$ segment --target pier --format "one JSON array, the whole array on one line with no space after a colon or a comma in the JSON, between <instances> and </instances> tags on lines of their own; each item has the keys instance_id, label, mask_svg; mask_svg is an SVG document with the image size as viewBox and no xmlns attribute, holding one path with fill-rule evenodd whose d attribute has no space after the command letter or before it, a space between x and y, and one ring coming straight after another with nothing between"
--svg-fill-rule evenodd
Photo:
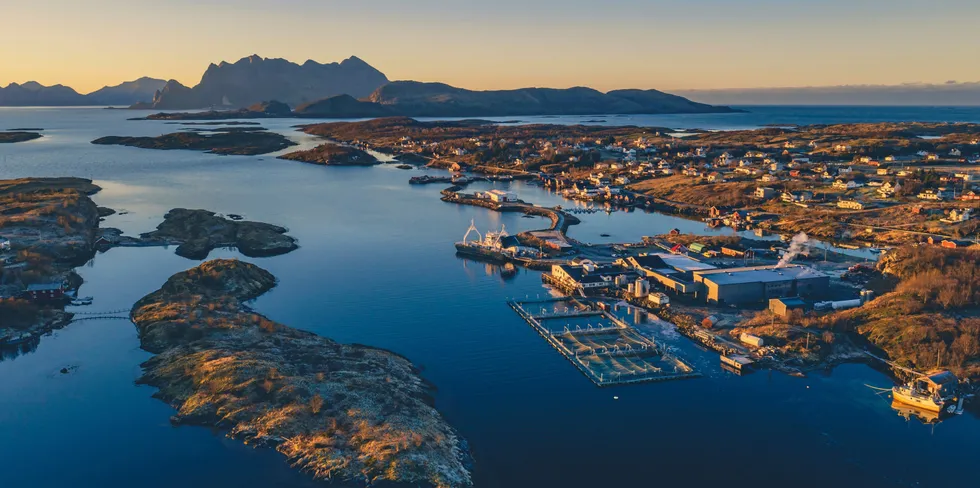
<instances>
[{"instance_id":1,"label":"pier","mask_svg":"<svg viewBox=\"0 0 980 488\"><path fill-rule=\"evenodd\" d=\"M701 376L692 367L670 353L668 349L641 335L620 319L606 312L589 310L580 302L572 298L542 300L509 301L508 305L551 345L596 385L601 387L692 378ZM545 321L553 322L562 319L576 319L595 318L600 320L596 327L589 323L586 327L566 325L556 330L545 325ZM549 313L539 311L549 304L557 305L566 303L566 310ZM539 309L536 313L528 310L535 307Z\"/></svg>"}]
</instances>

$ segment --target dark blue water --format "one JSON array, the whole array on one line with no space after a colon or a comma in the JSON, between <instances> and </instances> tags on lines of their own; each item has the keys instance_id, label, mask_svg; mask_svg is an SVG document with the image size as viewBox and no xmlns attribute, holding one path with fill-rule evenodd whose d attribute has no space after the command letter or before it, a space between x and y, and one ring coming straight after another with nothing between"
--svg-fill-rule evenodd
<instances>
[{"instance_id":1,"label":"dark blue water","mask_svg":"<svg viewBox=\"0 0 980 488\"><path fill-rule=\"evenodd\" d=\"M417 172L391 168L325 168L262 157L223 157L187 152L162 152L88 145L88 141L102 135L163 133L174 126L121 120L130 112L75 110L0 111L0 127L36 126L54 128L47 139L0 149L0 177L39 175L89 175L104 187L96 202L127 212L105 222L134 234L153 228L171 207L205 208L287 226L303 247L289 255L253 261L277 275L280 285L255 303L258 309L276 320L340 340L388 348L411 358L438 388L437 406L473 447L478 486L589 486L724 483L735 486L970 486L974 480L964 469L977 455L980 421L970 416L955 417L933 428L899 417L866 385L890 386L889 379L865 366L852 365L803 379L763 372L736 378L719 369L717 355L703 352L664 328L649 328L673 344L706 375L703 379L598 390L506 306L506 298L545 294L538 272L522 271L507 281L486 265L457 258L452 248L473 218L481 230L505 225L514 232L543 226L543 221L442 203L437 188L408 186L407 178ZM307 486L311 481L290 469L276 453L246 447L203 428L169 426L170 406L151 398L152 389L133 385L148 354L139 349L134 327L125 321L80 322L43 339L36 351L0 362L0 470L5 487ZM90 311L126 308L175 272L198 264L173 255L171 249L114 249L78 271L87 281L81 293L96 297ZM636 212L586 215L571 235L584 239L604 231L619 237L655 234L683 225L704 226L667 216ZM523 199L547 204L553 198L538 188L516 185ZM275 128L310 143L279 120ZM66 376L57 371L70 366L78 368ZM236 255L224 250L211 257Z\"/></svg>"}]
</instances>

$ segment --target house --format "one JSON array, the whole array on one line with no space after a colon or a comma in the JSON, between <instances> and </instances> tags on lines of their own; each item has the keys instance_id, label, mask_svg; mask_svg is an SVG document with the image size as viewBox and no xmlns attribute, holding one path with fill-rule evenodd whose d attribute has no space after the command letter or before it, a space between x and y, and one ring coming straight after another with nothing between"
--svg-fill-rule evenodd
<instances>
[{"instance_id":1,"label":"house","mask_svg":"<svg viewBox=\"0 0 980 488\"><path fill-rule=\"evenodd\" d=\"M955 157L959 157L963 154L962 153L959 148L954 148L950 150L949 155Z\"/></svg>"},{"instance_id":2,"label":"house","mask_svg":"<svg viewBox=\"0 0 980 488\"><path fill-rule=\"evenodd\" d=\"M974 182L978 180L978 175L974 173L956 173L954 176L959 179L966 183Z\"/></svg>"},{"instance_id":3,"label":"house","mask_svg":"<svg viewBox=\"0 0 980 488\"><path fill-rule=\"evenodd\" d=\"M708 174L707 180L710 182L724 182L725 180L722 174L718 172L712 172Z\"/></svg>"},{"instance_id":4,"label":"house","mask_svg":"<svg viewBox=\"0 0 980 488\"><path fill-rule=\"evenodd\" d=\"M925 156L926 161L937 161L939 160L939 156L934 153L930 153Z\"/></svg>"},{"instance_id":5,"label":"house","mask_svg":"<svg viewBox=\"0 0 980 488\"><path fill-rule=\"evenodd\" d=\"M808 191L800 191L798 192L783 192L781 196L782 201L789 203L802 203L813 200L813 193Z\"/></svg>"},{"instance_id":6,"label":"house","mask_svg":"<svg viewBox=\"0 0 980 488\"><path fill-rule=\"evenodd\" d=\"M766 183L770 183L778 181L778 177L775 176L771 174L765 174L761 177L761 181Z\"/></svg>"},{"instance_id":7,"label":"house","mask_svg":"<svg viewBox=\"0 0 980 488\"><path fill-rule=\"evenodd\" d=\"M9 240L5 239L0 239L0 251L6 250L10 250L11 248L11 243Z\"/></svg>"},{"instance_id":8,"label":"house","mask_svg":"<svg viewBox=\"0 0 980 488\"><path fill-rule=\"evenodd\" d=\"M928 189L921 192L917 195L917 198L923 200L931 200L938 201L943 200L943 194L934 190Z\"/></svg>"},{"instance_id":9,"label":"house","mask_svg":"<svg viewBox=\"0 0 980 488\"><path fill-rule=\"evenodd\" d=\"M776 193L776 190L770 187L758 187L755 192L755 197L761 199L767 200L775 197Z\"/></svg>"},{"instance_id":10,"label":"house","mask_svg":"<svg viewBox=\"0 0 980 488\"><path fill-rule=\"evenodd\" d=\"M887 168L879 168L876 170L876 174L880 176L885 176L890 174L890 170Z\"/></svg>"},{"instance_id":11,"label":"house","mask_svg":"<svg viewBox=\"0 0 980 488\"><path fill-rule=\"evenodd\" d=\"M834 181L833 187L834 189L851 190L859 188L865 185L853 180L839 180Z\"/></svg>"},{"instance_id":12,"label":"house","mask_svg":"<svg viewBox=\"0 0 980 488\"><path fill-rule=\"evenodd\" d=\"M837 208L856 210L863 210L865 207L864 203L857 200L841 200L837 202Z\"/></svg>"},{"instance_id":13,"label":"house","mask_svg":"<svg viewBox=\"0 0 980 488\"><path fill-rule=\"evenodd\" d=\"M47 301L63 299L64 297L64 290L61 283L48 283L44 284L30 284L24 294L24 297L32 301Z\"/></svg>"},{"instance_id":14,"label":"house","mask_svg":"<svg viewBox=\"0 0 980 488\"><path fill-rule=\"evenodd\" d=\"M852 148L850 145L844 144L836 144L832 149L836 152L850 152Z\"/></svg>"},{"instance_id":15,"label":"house","mask_svg":"<svg viewBox=\"0 0 980 488\"><path fill-rule=\"evenodd\" d=\"M771 171L782 171L784 170L784 166L782 163L778 162L773 162L775 163L771 163L769 167Z\"/></svg>"},{"instance_id":16,"label":"house","mask_svg":"<svg viewBox=\"0 0 980 488\"><path fill-rule=\"evenodd\" d=\"M961 195L960 194L959 200L964 201L980 201L980 193L973 190L965 192Z\"/></svg>"},{"instance_id":17,"label":"house","mask_svg":"<svg viewBox=\"0 0 980 488\"><path fill-rule=\"evenodd\" d=\"M947 219L943 220L950 223L957 223L969 221L972 217L972 209L968 208L966 209L955 209L951 210Z\"/></svg>"},{"instance_id":18,"label":"house","mask_svg":"<svg viewBox=\"0 0 980 488\"><path fill-rule=\"evenodd\" d=\"M901 188L900 182L896 181L893 185L891 182L885 182L877 191L880 196L884 198L888 198L894 196Z\"/></svg>"},{"instance_id":19,"label":"house","mask_svg":"<svg viewBox=\"0 0 980 488\"><path fill-rule=\"evenodd\" d=\"M793 297L791 298L778 298L769 300L769 311L775 315L784 318L789 317L792 312L796 310L807 311L807 305L805 301L798 297Z\"/></svg>"}]
</instances>

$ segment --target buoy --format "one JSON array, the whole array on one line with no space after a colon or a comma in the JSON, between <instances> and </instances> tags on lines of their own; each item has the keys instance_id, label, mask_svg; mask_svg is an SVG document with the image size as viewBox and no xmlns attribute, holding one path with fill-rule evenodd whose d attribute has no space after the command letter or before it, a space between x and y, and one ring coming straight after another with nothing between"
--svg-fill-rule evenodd
<instances>
[{"instance_id":1,"label":"buoy","mask_svg":"<svg viewBox=\"0 0 980 488\"><path fill-rule=\"evenodd\" d=\"M617 400L620 398L617 396L612 397L615 399L613 400Z\"/></svg>"}]
</instances>

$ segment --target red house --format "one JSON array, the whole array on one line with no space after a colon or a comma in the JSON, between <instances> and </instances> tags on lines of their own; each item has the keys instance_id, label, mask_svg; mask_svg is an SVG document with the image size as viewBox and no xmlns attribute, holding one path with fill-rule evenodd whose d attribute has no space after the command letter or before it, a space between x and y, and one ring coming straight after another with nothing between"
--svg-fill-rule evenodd
<instances>
[{"instance_id":1,"label":"red house","mask_svg":"<svg viewBox=\"0 0 980 488\"><path fill-rule=\"evenodd\" d=\"M64 298L64 290L61 283L48 283L46 284L35 284L29 285L25 293L26 298L33 301L45 301L58 300Z\"/></svg>"}]
</instances>

